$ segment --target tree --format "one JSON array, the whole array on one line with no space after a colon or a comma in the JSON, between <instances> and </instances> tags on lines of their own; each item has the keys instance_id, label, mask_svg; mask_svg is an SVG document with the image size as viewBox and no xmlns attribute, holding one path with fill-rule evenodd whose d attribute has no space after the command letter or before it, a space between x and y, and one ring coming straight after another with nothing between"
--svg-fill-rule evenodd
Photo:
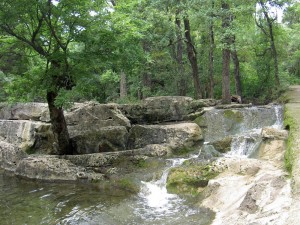
<instances>
[{"instance_id":1,"label":"tree","mask_svg":"<svg viewBox=\"0 0 300 225\"><path fill-rule=\"evenodd\" d=\"M64 117L62 105L56 101L61 92L72 89L76 85L76 81L73 68L72 53L70 49L71 43L75 42L82 32L87 29L89 24L92 20L90 13L92 3L96 4L96 1L66 0L55 1L49 0L23 0L15 1L3 0L0 4L0 29L7 35L15 38L27 46L30 50L35 52L44 62L44 71L39 83L35 84L40 86L46 90L46 98L48 103L52 127L53 132L56 140L57 154L70 154L72 151L66 122Z\"/></svg>"},{"instance_id":2,"label":"tree","mask_svg":"<svg viewBox=\"0 0 300 225\"><path fill-rule=\"evenodd\" d=\"M202 92L199 77L199 71L197 59L197 54L196 50L192 41L191 33L190 22L188 16L185 16L183 19L184 22L185 34L187 50L188 57L192 68L192 74L195 92L195 97L198 99L202 98Z\"/></svg>"},{"instance_id":3,"label":"tree","mask_svg":"<svg viewBox=\"0 0 300 225\"><path fill-rule=\"evenodd\" d=\"M269 39L270 48L274 63L274 73L275 83L278 88L280 86L279 73L279 67L277 50L275 42L274 26L275 26L277 19L276 17L274 18L269 14L268 9L268 3L270 6L270 3L273 7L278 6L276 2L271 2L260 0L258 3L261 9L263 16L258 18L260 19L255 21L257 25L268 39ZM263 18L266 20L266 25L265 27L262 21Z\"/></svg>"},{"instance_id":4,"label":"tree","mask_svg":"<svg viewBox=\"0 0 300 225\"><path fill-rule=\"evenodd\" d=\"M224 30L223 44L222 55L222 64L223 62L222 71L222 102L223 104L227 104L231 103L230 86L230 53L231 53L230 49L231 39L231 35L229 31L228 31L230 26L231 16L229 5L229 4L224 1L222 1L222 8L223 12L222 19L222 27Z\"/></svg>"}]
</instances>

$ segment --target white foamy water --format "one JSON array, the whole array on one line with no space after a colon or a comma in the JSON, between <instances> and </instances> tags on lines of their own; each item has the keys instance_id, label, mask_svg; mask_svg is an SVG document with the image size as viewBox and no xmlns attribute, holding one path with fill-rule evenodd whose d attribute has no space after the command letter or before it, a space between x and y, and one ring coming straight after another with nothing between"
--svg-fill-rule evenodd
<instances>
[{"instance_id":1,"label":"white foamy water","mask_svg":"<svg viewBox=\"0 0 300 225\"><path fill-rule=\"evenodd\" d=\"M194 211L190 209L184 204L185 200L184 200L177 195L168 193L166 187L167 179L170 169L182 165L184 162L193 158L196 158L201 154L201 149L198 155L194 155L186 159L182 158L168 159L170 166L164 170L162 175L160 179L155 181L146 182L142 181L142 187L141 191L138 196L140 201L138 207L134 210L139 216L150 219L156 219L162 217L168 216L175 215L183 210L188 214L193 214Z\"/></svg>"}]
</instances>

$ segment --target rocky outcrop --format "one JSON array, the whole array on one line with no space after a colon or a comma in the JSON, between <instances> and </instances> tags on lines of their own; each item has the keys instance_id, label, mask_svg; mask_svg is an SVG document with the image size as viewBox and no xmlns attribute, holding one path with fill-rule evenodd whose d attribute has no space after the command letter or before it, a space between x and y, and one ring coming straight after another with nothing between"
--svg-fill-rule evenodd
<instances>
[{"instance_id":1,"label":"rocky outcrop","mask_svg":"<svg viewBox=\"0 0 300 225\"><path fill-rule=\"evenodd\" d=\"M283 130L277 129L273 127L264 127L262 130L262 136L264 139L268 139L275 140L273 139L280 140L287 140L288 136L288 132L287 130Z\"/></svg>"},{"instance_id":2,"label":"rocky outcrop","mask_svg":"<svg viewBox=\"0 0 300 225\"><path fill-rule=\"evenodd\" d=\"M0 136L4 141L12 144L16 146L25 152L31 153L36 151L43 152L48 152L48 154L50 149L51 151L53 140L53 136L50 124L45 124L47 123L33 121L23 120L0 120Z\"/></svg>"},{"instance_id":3,"label":"rocky outcrop","mask_svg":"<svg viewBox=\"0 0 300 225\"><path fill-rule=\"evenodd\" d=\"M85 154L105 152L110 152L121 151L126 150L126 148L128 137L128 132L125 126L109 126L102 128L98 129L94 128L88 131L83 131L72 137L72 141L74 144L74 154Z\"/></svg>"},{"instance_id":4,"label":"rocky outcrop","mask_svg":"<svg viewBox=\"0 0 300 225\"><path fill-rule=\"evenodd\" d=\"M36 121L49 122L50 120L49 112L47 104L43 103L25 103L9 104L1 103L0 106L0 119L3 120L31 120Z\"/></svg>"},{"instance_id":5,"label":"rocky outcrop","mask_svg":"<svg viewBox=\"0 0 300 225\"><path fill-rule=\"evenodd\" d=\"M69 132L72 138L83 131L89 131L92 129L97 129L106 127L117 126L123 126L127 128L131 127L130 121L124 116L118 108L116 104L101 104L93 102L87 102L89 103L76 104L69 110L65 114L66 121L68 126Z\"/></svg>"},{"instance_id":6,"label":"rocky outcrop","mask_svg":"<svg viewBox=\"0 0 300 225\"><path fill-rule=\"evenodd\" d=\"M207 188L204 192L205 198L201 205L205 207L208 207L217 212L216 217L212 224L215 225L239 224L237 225L252 224L270 224L285 225L291 200L291 195L290 184L286 177L287 175L285 171L269 163L255 159L235 159L227 158L215 163L215 169L218 171L223 171L219 176L214 179L210 180Z\"/></svg>"},{"instance_id":7,"label":"rocky outcrop","mask_svg":"<svg viewBox=\"0 0 300 225\"><path fill-rule=\"evenodd\" d=\"M34 179L49 181L66 181L89 180L104 180L103 174L91 172L87 172L85 168L80 166L75 165L69 161L64 159L60 159L56 156L35 156L33 157L28 157L24 159L19 162L15 171L15 174L19 176Z\"/></svg>"},{"instance_id":8,"label":"rocky outcrop","mask_svg":"<svg viewBox=\"0 0 300 225\"><path fill-rule=\"evenodd\" d=\"M18 163L22 160L27 157L27 154L23 151L14 145L13 144L2 141L0 141L0 167L6 170L14 172L16 170Z\"/></svg>"},{"instance_id":9,"label":"rocky outcrop","mask_svg":"<svg viewBox=\"0 0 300 225\"><path fill-rule=\"evenodd\" d=\"M210 110L205 110L204 114L195 119L195 121L203 130L205 141L212 142L220 140L228 136L231 136L253 129L265 127L275 124L280 114L282 115L282 107L278 106L256 106L252 107L244 108L237 109L239 108L222 109L210 108Z\"/></svg>"},{"instance_id":10,"label":"rocky outcrop","mask_svg":"<svg viewBox=\"0 0 300 225\"><path fill-rule=\"evenodd\" d=\"M127 110L131 113L133 120L141 122L155 122L183 120L189 113L200 109L196 108L216 104L213 100L195 100L185 97L158 97L146 99L140 106L134 105L99 104L94 102L77 103L65 112L65 116L74 150L75 155L67 156L63 158L46 155L53 152L54 139L51 129L47 104L37 103L8 105L0 104L0 134L1 148L1 167L8 170L12 171L19 176L35 179L75 181L85 179L92 180L98 177L108 176L113 168L119 168L123 173L128 166L130 171L143 164L146 157L168 156L180 149L197 145L202 139L202 132L197 124L184 122L175 124L155 125L136 125L132 127L131 122L123 113ZM121 163L124 168L117 166ZM139 111L146 114L140 115ZM36 152L43 155L35 155ZM140 111L136 109L140 107ZM126 166L122 162L126 162Z\"/></svg>"},{"instance_id":11,"label":"rocky outcrop","mask_svg":"<svg viewBox=\"0 0 300 225\"><path fill-rule=\"evenodd\" d=\"M194 100L190 97L176 96L162 96L156 97L146 98L141 104L129 105L119 105L118 107L123 113L133 124L146 124L166 122L175 121L181 121L189 119L197 112L200 111L204 107L208 107L217 105L217 101L212 99L208 99Z\"/></svg>"},{"instance_id":12,"label":"rocky outcrop","mask_svg":"<svg viewBox=\"0 0 300 225\"><path fill-rule=\"evenodd\" d=\"M203 139L201 130L197 124L193 123L177 123L179 124L161 125L136 125L130 130L128 142L128 148L132 149L144 147L150 144L168 144L174 148L187 147L191 147L198 143Z\"/></svg>"}]
</instances>

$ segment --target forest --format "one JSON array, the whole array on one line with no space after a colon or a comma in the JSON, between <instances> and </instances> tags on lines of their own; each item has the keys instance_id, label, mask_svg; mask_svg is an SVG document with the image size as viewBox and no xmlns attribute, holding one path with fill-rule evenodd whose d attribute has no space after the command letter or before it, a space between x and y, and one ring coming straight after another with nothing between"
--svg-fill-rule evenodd
<instances>
[{"instance_id":1,"label":"forest","mask_svg":"<svg viewBox=\"0 0 300 225\"><path fill-rule=\"evenodd\" d=\"M60 0L12 1L2 0L0 11L1 20L0 25L0 69L1 101L45 101L47 92L51 91L55 92L55 104L62 105L73 101L96 100L102 103L111 102L130 102L139 100L149 96L168 95L190 96L196 98L216 98L228 102L231 94L238 95L247 101L263 103L273 98L290 83L296 83L300 76L299 28L300 20L300 3L296 1L262 0L240 0L236 1L214 0L190 0L186 1L172 0L84 0Z\"/></svg>"},{"instance_id":2,"label":"forest","mask_svg":"<svg viewBox=\"0 0 300 225\"><path fill-rule=\"evenodd\" d=\"M71 103L95 100L101 103L115 102L120 103L132 103L151 96L170 95L220 99L224 104L230 103L232 95L241 96L243 102L252 102L256 104L265 104L278 97L288 85L298 83L300 76L300 1L262 0L108 0L1 0L0 5L0 102L26 102L31 101L48 103L54 132L60 133L62 148L68 148L68 136L62 109Z\"/></svg>"}]
</instances>

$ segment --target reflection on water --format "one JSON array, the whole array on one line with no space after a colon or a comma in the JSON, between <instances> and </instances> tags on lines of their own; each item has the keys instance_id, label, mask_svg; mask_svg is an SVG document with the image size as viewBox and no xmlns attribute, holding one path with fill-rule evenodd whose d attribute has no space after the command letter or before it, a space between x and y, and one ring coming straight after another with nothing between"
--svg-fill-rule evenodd
<instances>
[{"instance_id":1,"label":"reflection on water","mask_svg":"<svg viewBox=\"0 0 300 225\"><path fill-rule=\"evenodd\" d=\"M210 211L199 208L175 195L172 195L176 200L174 205L168 208L168 213L153 212L151 207L144 202L144 198L139 195L125 195L115 190L104 190L96 186L75 184L61 184L34 182L22 180L6 175L0 169L0 224L11 224L15 225L26 224L30 225L39 224L84 224L88 225L97 224L107 225L150 224L195 224L200 225L209 224L213 215ZM159 196L155 196L159 202ZM164 212L163 206L160 212Z\"/></svg>"}]
</instances>

